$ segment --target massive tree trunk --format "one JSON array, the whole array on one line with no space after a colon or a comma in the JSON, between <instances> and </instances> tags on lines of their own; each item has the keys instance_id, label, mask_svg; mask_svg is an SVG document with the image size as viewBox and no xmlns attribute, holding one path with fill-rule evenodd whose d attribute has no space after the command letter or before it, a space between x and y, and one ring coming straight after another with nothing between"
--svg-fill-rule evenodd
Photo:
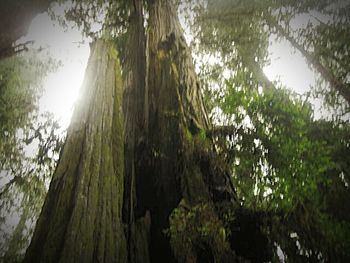
<instances>
[{"instance_id":1,"label":"massive tree trunk","mask_svg":"<svg viewBox=\"0 0 350 263\"><path fill-rule=\"evenodd\" d=\"M215 153L212 140L205 135L210 127L190 51L186 44L172 1L153 0L148 3L149 16L147 34L144 27L143 0L134 0L128 27L126 52L123 56L123 74L124 84L123 105L120 100L121 89L119 67L115 62L114 52L111 46L99 40L93 46L83 90L85 97L75 112L64 148L30 246L26 255L25 262L220 262L232 262L237 258L231 248L225 233L223 218L228 216L233 205L237 204L228 171ZM186 218L184 225L179 224L179 217ZM125 120L123 127L120 116L123 112Z\"/></svg>"},{"instance_id":2,"label":"massive tree trunk","mask_svg":"<svg viewBox=\"0 0 350 263\"><path fill-rule=\"evenodd\" d=\"M82 92L83 94L78 106L75 110L64 147L56 170L54 174L46 200L35 230L32 241L26 253L24 262L126 262L126 244L121 219L123 184L123 141L121 101L122 87L119 65L116 52L112 45L98 39L92 46Z\"/></svg>"}]
</instances>

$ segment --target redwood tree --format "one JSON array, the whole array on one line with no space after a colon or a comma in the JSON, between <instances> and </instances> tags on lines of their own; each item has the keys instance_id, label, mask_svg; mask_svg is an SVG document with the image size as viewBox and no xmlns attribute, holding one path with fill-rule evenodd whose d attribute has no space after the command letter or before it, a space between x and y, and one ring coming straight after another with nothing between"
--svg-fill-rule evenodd
<instances>
[{"instance_id":1,"label":"redwood tree","mask_svg":"<svg viewBox=\"0 0 350 263\"><path fill-rule=\"evenodd\" d=\"M75 111L64 147L30 246L26 253L25 262L171 262L182 261L191 262L207 260L230 261L237 259L227 239L223 219L237 203L227 170L216 157L212 140L206 135L210 127L202 96L189 49L186 44L173 2L157 0L147 2L148 20L147 31L144 26L144 1L135 1L129 8L130 14L127 25L125 53L121 55L123 61L124 101L121 102L121 70L116 58L116 52L111 45L104 40L98 40L93 43L82 91L84 95ZM184 228L179 225L180 217L188 217ZM121 123L124 114L124 129ZM194 229L190 234L188 229Z\"/></svg>"}]
</instances>

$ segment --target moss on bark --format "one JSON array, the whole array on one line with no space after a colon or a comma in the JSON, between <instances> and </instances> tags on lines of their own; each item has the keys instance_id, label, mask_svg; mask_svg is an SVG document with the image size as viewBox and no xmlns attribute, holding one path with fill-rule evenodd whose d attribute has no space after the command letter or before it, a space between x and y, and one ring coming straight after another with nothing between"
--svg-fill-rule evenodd
<instances>
[{"instance_id":1,"label":"moss on bark","mask_svg":"<svg viewBox=\"0 0 350 263\"><path fill-rule=\"evenodd\" d=\"M169 217L174 210L179 209L180 200L186 203L190 209L198 207L206 207L207 223L215 223L218 229L224 229L219 208L223 202L233 202L235 195L225 170L215 172L214 161L210 162L213 145L206 137L204 130L208 129L209 125L199 85L192 61L191 53L185 41L181 27L174 7L170 1L153 0L150 5L149 26L152 30L148 30L148 86L149 116L147 129L148 133L147 139L151 155L153 188L156 202L150 205L152 223L151 228L151 240L150 253L152 262L171 261L181 261L178 257L178 250L174 245L182 242L170 235L170 238L164 234L164 230L177 226L169 225ZM218 261L224 257L232 261L235 257L229 246L222 250L216 249L221 245L216 243L219 239L212 235L209 243L203 240L208 246L207 250L214 255L214 260ZM200 262L204 252L194 245L184 261ZM214 198L214 190L225 191L227 198ZM191 233L186 231L182 233L191 239Z\"/></svg>"},{"instance_id":2,"label":"moss on bark","mask_svg":"<svg viewBox=\"0 0 350 263\"><path fill-rule=\"evenodd\" d=\"M123 122L121 106L122 87L119 63L115 56L115 51L112 45L102 40L96 40L93 44L82 90L82 96L74 113L71 124L68 130L67 138L42 211L36 227L32 241L26 253L24 262L126 262L126 244L121 219L124 156L123 149Z\"/></svg>"}]
</instances>

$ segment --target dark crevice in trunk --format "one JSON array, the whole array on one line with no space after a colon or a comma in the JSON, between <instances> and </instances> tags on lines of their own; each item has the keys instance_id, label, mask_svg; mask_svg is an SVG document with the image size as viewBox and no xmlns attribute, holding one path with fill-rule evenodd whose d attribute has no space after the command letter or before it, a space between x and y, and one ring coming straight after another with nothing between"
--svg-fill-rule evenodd
<instances>
[{"instance_id":1,"label":"dark crevice in trunk","mask_svg":"<svg viewBox=\"0 0 350 263\"><path fill-rule=\"evenodd\" d=\"M131 13L129 26L127 32L127 36L125 62L123 66L124 78L123 110L124 114L124 138L125 146L124 150L125 162L124 184L123 217L123 221L126 226L125 233L127 241L128 251L128 262L149 262L149 242L151 218L149 212L149 206L147 205L149 198L148 196L151 191L152 183L150 178L152 174L146 158L147 152L145 138L145 107L146 87L145 83L146 75L146 57L145 53L146 45L146 38L144 26L143 5L143 1L139 0L135 0L130 11Z\"/></svg>"},{"instance_id":2,"label":"dark crevice in trunk","mask_svg":"<svg viewBox=\"0 0 350 263\"><path fill-rule=\"evenodd\" d=\"M216 223L222 224L220 217L223 205L233 206L235 202L235 195L228 170L218 168L216 160L211 159L215 154L210 139L206 138L205 131L209 129L209 124L203 101L199 83L194 70L191 53L185 41L182 29L178 20L175 8L170 1L163 1L157 0L151 2L150 7L148 41L148 87L149 117L147 130L148 134L147 139L153 166L153 182L155 190L156 201L151 208L151 240L150 253L152 262L174 262L179 261L178 255L171 244L171 238L163 232L170 227L169 218L173 211L178 208L182 200L192 208L208 205L208 212ZM225 248L220 252L215 244L206 243L208 250L215 256L215 260L220 260L226 257L230 260L234 260L234 253ZM197 247L193 247L190 257L194 257L198 262L205 253Z\"/></svg>"}]
</instances>

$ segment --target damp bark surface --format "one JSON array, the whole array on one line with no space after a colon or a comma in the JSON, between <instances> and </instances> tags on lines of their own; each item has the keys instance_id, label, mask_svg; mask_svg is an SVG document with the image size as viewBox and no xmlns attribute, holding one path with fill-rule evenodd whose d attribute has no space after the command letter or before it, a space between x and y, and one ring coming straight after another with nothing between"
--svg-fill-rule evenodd
<instances>
[{"instance_id":1,"label":"damp bark surface","mask_svg":"<svg viewBox=\"0 0 350 263\"><path fill-rule=\"evenodd\" d=\"M122 85L117 53L111 44L102 40L97 40L92 44L91 52L82 89L82 96L75 111L67 134L67 138L51 183L47 197L36 227L31 243L26 253L24 262L126 262L126 244L121 219L121 215L123 191L124 156L122 104Z\"/></svg>"}]
</instances>

